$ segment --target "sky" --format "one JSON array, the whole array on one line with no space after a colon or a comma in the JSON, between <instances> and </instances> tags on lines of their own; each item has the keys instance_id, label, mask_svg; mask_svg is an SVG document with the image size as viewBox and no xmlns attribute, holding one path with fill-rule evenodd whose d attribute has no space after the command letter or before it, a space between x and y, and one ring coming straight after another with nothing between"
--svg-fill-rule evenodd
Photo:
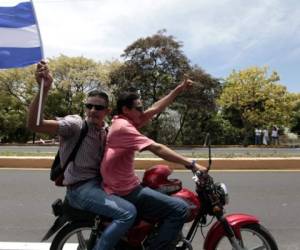
<instances>
[{"instance_id":1,"label":"sky","mask_svg":"<svg viewBox=\"0 0 300 250\"><path fill-rule=\"evenodd\" d=\"M167 35L173 35L176 40L182 42L184 54L188 57L192 65L196 64L215 78L226 78L234 70L241 70L254 66L262 67L269 66L269 73L276 71L280 77L280 84L286 86L289 92L300 93L300 74L298 68L300 64L300 0L294 0L144 0L33 0L37 15L43 42L45 57L55 57L61 54L69 56L83 56L99 61L111 60L115 59L122 60L121 55L126 47L139 38L154 35L158 30L167 29ZM14 5L18 0L0 0L0 6Z\"/></svg>"}]
</instances>

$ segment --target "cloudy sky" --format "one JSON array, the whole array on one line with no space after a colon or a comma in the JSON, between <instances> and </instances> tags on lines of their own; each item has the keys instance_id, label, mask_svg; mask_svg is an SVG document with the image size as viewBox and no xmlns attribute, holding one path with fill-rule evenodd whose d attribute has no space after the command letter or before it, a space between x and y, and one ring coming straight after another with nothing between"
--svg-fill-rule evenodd
<instances>
[{"instance_id":1,"label":"cloudy sky","mask_svg":"<svg viewBox=\"0 0 300 250\"><path fill-rule=\"evenodd\" d=\"M300 0L254 0L250 1L242 0L34 0L42 36L46 57L54 57L63 54L70 56L83 56L97 60L104 60L119 59L124 49L138 38L153 35L159 30L166 29L168 35L172 35L179 41L183 42L183 50L192 63L200 66L208 73L215 77L227 77L233 69L238 70L253 66L269 66L270 72L274 70L278 72L281 78L281 84L285 85L290 92L300 92L300 74L298 69L300 64ZM12 4L15 0L0 0L0 4Z\"/></svg>"}]
</instances>

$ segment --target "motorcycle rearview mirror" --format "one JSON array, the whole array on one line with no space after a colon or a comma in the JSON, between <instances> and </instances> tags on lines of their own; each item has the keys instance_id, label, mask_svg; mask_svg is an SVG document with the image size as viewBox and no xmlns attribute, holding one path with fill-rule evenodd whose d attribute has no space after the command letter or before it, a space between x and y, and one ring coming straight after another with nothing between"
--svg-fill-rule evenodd
<instances>
[{"instance_id":1,"label":"motorcycle rearview mirror","mask_svg":"<svg viewBox=\"0 0 300 250\"><path fill-rule=\"evenodd\" d=\"M204 146L207 146L208 148L208 165L207 172L209 172L209 169L210 171L212 161L211 156L211 140L210 133L207 133L205 139Z\"/></svg>"}]
</instances>

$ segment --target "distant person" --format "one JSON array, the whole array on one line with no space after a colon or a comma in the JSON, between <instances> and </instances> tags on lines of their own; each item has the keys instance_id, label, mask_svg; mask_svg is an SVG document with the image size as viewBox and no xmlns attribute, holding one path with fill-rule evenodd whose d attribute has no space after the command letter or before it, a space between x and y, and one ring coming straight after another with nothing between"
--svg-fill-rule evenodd
<instances>
[{"instance_id":1,"label":"distant person","mask_svg":"<svg viewBox=\"0 0 300 250\"><path fill-rule=\"evenodd\" d=\"M272 144L275 145L279 145L279 139L278 128L275 126L273 126L271 134L272 140Z\"/></svg>"},{"instance_id":2,"label":"distant person","mask_svg":"<svg viewBox=\"0 0 300 250\"><path fill-rule=\"evenodd\" d=\"M263 134L263 143L264 145L268 145L269 143L269 132L267 128L265 128L265 130L264 128L262 132Z\"/></svg>"},{"instance_id":3,"label":"distant person","mask_svg":"<svg viewBox=\"0 0 300 250\"><path fill-rule=\"evenodd\" d=\"M261 143L262 130L257 127L256 126L254 133L255 131L255 145L260 145Z\"/></svg>"}]
</instances>

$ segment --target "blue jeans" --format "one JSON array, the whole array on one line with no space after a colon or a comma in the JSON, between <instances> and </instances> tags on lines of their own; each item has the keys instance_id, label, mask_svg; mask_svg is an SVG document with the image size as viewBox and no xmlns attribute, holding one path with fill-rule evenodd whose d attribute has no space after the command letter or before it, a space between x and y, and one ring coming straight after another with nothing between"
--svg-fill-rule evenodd
<instances>
[{"instance_id":1,"label":"blue jeans","mask_svg":"<svg viewBox=\"0 0 300 250\"><path fill-rule=\"evenodd\" d=\"M136 209L134 205L123 199L117 196L107 194L103 191L101 187L101 182L99 178L95 178L75 188L67 188L67 192L66 197L71 206L80 209L92 212L96 214L103 215L109 217L113 219L112 223L107 227L97 242L93 250L111 250L132 225L134 223L136 216Z\"/></svg>"},{"instance_id":2,"label":"blue jeans","mask_svg":"<svg viewBox=\"0 0 300 250\"><path fill-rule=\"evenodd\" d=\"M188 212L188 208L187 203L180 199L163 194L149 188L140 186L137 188L128 195L124 196L125 199L131 202L135 205L137 209L142 218L157 219L161 222L158 232L158 234L150 243L149 248L155 250L168 249L169 244L173 242L177 237L183 226L187 216Z\"/></svg>"}]
</instances>

